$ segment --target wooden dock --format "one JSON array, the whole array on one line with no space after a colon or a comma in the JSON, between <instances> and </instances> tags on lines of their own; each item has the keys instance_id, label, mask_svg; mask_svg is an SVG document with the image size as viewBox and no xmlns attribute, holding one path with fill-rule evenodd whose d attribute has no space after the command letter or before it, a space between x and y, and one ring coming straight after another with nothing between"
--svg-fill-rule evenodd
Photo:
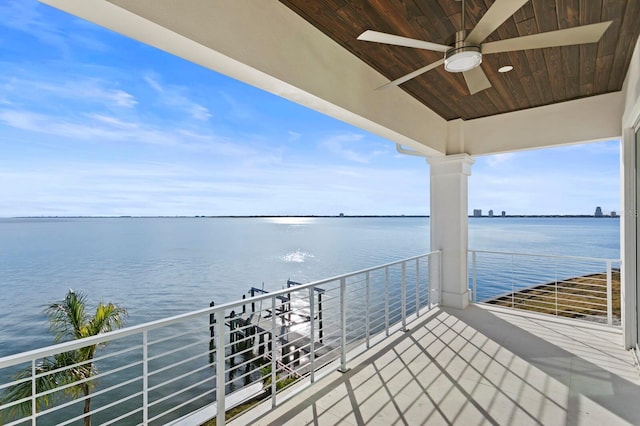
<instances>
[{"instance_id":1,"label":"wooden dock","mask_svg":"<svg viewBox=\"0 0 640 426\"><path fill-rule=\"evenodd\" d=\"M322 298L325 291L319 288L314 291L315 298L311 301L306 301L315 305L314 319L310 317L305 308L294 310L292 306L291 294L275 296L277 301L274 312L270 302L268 307L263 307L261 303L253 301L243 304L241 312L231 311L229 315L225 317L225 325L229 328L231 355L251 353L254 357L258 356L270 361L273 354L280 369L299 376L308 370L304 366L310 362L311 337L307 334L297 332L292 329L314 321L314 352L316 357L321 356L333 349L323 344ZM209 348L213 349L215 343L214 326L216 319L212 314L210 320L211 339ZM248 292L250 297L262 294L269 294L266 290L255 287L251 287ZM291 288L302 284L289 280L286 287ZM277 342L276 347L272 348L273 341ZM215 302L211 302L210 306L214 306ZM209 362L213 362L212 354Z\"/></svg>"},{"instance_id":2,"label":"wooden dock","mask_svg":"<svg viewBox=\"0 0 640 426\"><path fill-rule=\"evenodd\" d=\"M606 288L603 284L607 279L607 273L596 273L537 285L490 298L482 303L516 308L541 313L562 316L570 318L578 318L605 321L607 301ZM614 322L619 323L621 316L620 270L615 268L612 272L612 307Z\"/></svg>"}]
</instances>

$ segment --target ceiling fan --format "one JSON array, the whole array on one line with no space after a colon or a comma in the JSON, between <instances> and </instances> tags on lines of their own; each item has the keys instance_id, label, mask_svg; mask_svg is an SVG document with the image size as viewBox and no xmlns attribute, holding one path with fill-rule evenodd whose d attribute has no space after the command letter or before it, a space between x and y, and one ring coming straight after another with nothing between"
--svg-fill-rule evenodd
<instances>
[{"instance_id":1,"label":"ceiling fan","mask_svg":"<svg viewBox=\"0 0 640 426\"><path fill-rule=\"evenodd\" d=\"M467 36L465 29L465 4L462 0L461 30L456 33L454 46L450 46L369 30L364 32L356 39L360 40L429 50L444 53L444 57L437 61L381 86L379 89L397 86L443 64L446 71L454 73L462 72L471 95L491 87L489 80L480 66L483 55L521 50L555 47L598 42L612 22L610 21L519 37L483 43L485 39L529 0L496 0Z\"/></svg>"}]
</instances>

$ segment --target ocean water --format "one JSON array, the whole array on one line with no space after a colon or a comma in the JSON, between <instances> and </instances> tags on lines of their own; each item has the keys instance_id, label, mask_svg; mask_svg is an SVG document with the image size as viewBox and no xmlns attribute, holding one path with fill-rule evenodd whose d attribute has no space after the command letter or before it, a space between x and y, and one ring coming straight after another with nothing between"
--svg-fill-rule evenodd
<instances>
[{"instance_id":1,"label":"ocean water","mask_svg":"<svg viewBox=\"0 0 640 426\"><path fill-rule=\"evenodd\" d=\"M124 305L129 311L128 326L207 307L211 300L219 304L238 299L252 286L274 291L284 287L288 278L300 282L309 282L429 252L429 218L394 217L390 218L144 218L0 219L0 357L51 344L46 317L42 312L47 304L62 299L69 288L86 292L90 302L105 301ZM470 218L469 236L471 249L610 258L619 258L619 218Z\"/></svg>"}]
</instances>

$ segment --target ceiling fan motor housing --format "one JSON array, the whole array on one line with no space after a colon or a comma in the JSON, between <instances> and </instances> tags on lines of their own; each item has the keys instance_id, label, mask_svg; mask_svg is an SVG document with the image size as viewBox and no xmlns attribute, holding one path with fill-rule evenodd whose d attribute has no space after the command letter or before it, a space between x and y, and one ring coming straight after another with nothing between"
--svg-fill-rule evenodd
<instances>
[{"instance_id":1,"label":"ceiling fan motor housing","mask_svg":"<svg viewBox=\"0 0 640 426\"><path fill-rule=\"evenodd\" d=\"M481 46L471 45L466 45L464 41L467 33L463 30L456 32L456 37L455 46L446 52L444 66L447 71L452 73L468 71L479 66L482 62Z\"/></svg>"}]
</instances>

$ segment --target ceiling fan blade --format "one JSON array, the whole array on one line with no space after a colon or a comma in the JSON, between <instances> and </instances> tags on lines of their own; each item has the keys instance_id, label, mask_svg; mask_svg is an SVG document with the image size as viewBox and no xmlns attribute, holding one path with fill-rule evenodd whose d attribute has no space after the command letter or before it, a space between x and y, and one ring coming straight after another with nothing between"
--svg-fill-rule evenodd
<instances>
[{"instance_id":1,"label":"ceiling fan blade","mask_svg":"<svg viewBox=\"0 0 640 426\"><path fill-rule=\"evenodd\" d=\"M485 54L497 53L540 48L545 48L598 42L604 33L613 21L611 21L564 29L514 38L485 43L482 46L482 53Z\"/></svg>"},{"instance_id":2,"label":"ceiling fan blade","mask_svg":"<svg viewBox=\"0 0 640 426\"><path fill-rule=\"evenodd\" d=\"M470 94L472 95L483 90L493 87L492 86L482 68L479 66L463 73L464 78L469 89Z\"/></svg>"},{"instance_id":3,"label":"ceiling fan blade","mask_svg":"<svg viewBox=\"0 0 640 426\"><path fill-rule=\"evenodd\" d=\"M415 39L389 34L371 30L367 30L357 37L358 40L382 43L393 45L423 49L441 52L445 52L451 48L450 46L443 45Z\"/></svg>"},{"instance_id":4,"label":"ceiling fan blade","mask_svg":"<svg viewBox=\"0 0 640 426\"><path fill-rule=\"evenodd\" d=\"M444 58L437 61L419 69L411 73L397 79L377 88L376 90L386 89L392 87L397 86L428 71L437 67L444 63Z\"/></svg>"},{"instance_id":5,"label":"ceiling fan blade","mask_svg":"<svg viewBox=\"0 0 640 426\"><path fill-rule=\"evenodd\" d=\"M530 0L496 0L483 16L464 41L476 45L481 43L483 41L504 22L525 4Z\"/></svg>"}]
</instances>

